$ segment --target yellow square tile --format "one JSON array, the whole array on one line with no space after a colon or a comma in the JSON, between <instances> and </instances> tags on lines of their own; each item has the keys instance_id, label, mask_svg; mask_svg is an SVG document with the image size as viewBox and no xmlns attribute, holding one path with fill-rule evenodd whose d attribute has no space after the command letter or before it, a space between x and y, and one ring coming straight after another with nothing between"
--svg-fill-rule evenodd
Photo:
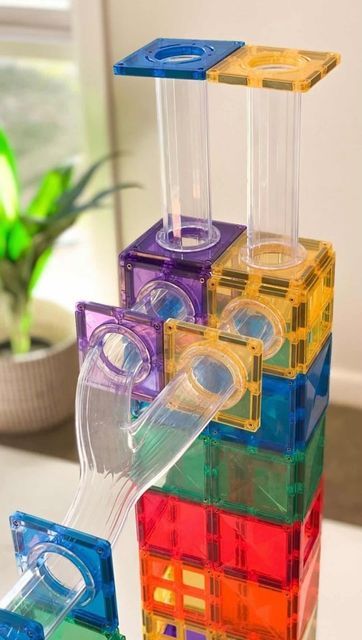
<instances>
[{"instance_id":1,"label":"yellow square tile","mask_svg":"<svg viewBox=\"0 0 362 640\"><path fill-rule=\"evenodd\" d=\"M168 320L164 326L164 351L166 383L172 379L178 371L190 362L197 352L200 356L210 357L229 367L237 387L236 391L231 395L226 406L217 413L214 419L228 425L256 432L260 425L260 409L262 354L263 342L259 340L225 332L217 329L175 320ZM200 382L199 372L194 372L193 367L188 366L190 387L200 389L200 384L204 389L208 386L206 381ZM212 378L212 373L209 366L201 375Z\"/></svg>"},{"instance_id":2,"label":"yellow square tile","mask_svg":"<svg viewBox=\"0 0 362 640\"><path fill-rule=\"evenodd\" d=\"M339 53L309 51L252 45L248 45L241 48L210 69L207 73L207 80L214 82L243 85L254 88L267 88L301 92L306 92L334 68L340 61Z\"/></svg>"},{"instance_id":3,"label":"yellow square tile","mask_svg":"<svg viewBox=\"0 0 362 640\"><path fill-rule=\"evenodd\" d=\"M259 310L270 322L274 319L274 325L279 328L277 347L270 355L263 353L263 372L294 378L299 373L305 373L331 332L333 304L335 258L332 246L328 243L316 240L300 239L300 244L305 248L306 256L303 262L293 268L266 270L249 266L243 259L247 241L246 237L241 236L222 255L212 266L212 276L208 282L208 305L210 326L218 327L231 307L258 305ZM233 323L230 322L229 331L234 332Z\"/></svg>"}]
</instances>

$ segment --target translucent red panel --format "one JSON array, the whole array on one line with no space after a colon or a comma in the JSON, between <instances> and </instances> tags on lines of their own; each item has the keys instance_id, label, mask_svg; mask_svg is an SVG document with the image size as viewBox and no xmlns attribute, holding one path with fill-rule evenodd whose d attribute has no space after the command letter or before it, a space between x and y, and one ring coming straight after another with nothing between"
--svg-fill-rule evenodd
<instances>
[{"instance_id":1,"label":"translucent red panel","mask_svg":"<svg viewBox=\"0 0 362 640\"><path fill-rule=\"evenodd\" d=\"M258 581L275 586L287 587L303 575L305 565L319 538L321 521L322 489L320 485L308 513L303 521L288 525L267 522L253 517L225 511L206 505L195 503L154 491L148 491L141 499L138 506L138 526L140 546L144 550L218 570L239 575L250 580Z\"/></svg>"},{"instance_id":2,"label":"translucent red panel","mask_svg":"<svg viewBox=\"0 0 362 640\"><path fill-rule=\"evenodd\" d=\"M138 509L139 536L141 545L152 550L163 552L167 551L171 554L184 559L190 559L195 561L206 562L208 558L208 528L207 521L211 510L201 504L189 502L149 490L139 502Z\"/></svg>"}]
</instances>

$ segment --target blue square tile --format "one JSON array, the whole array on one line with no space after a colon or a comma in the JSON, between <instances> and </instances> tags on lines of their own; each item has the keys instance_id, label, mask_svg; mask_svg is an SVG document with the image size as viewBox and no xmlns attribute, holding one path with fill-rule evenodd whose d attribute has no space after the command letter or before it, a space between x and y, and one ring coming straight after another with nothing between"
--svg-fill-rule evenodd
<instances>
[{"instance_id":1,"label":"blue square tile","mask_svg":"<svg viewBox=\"0 0 362 640\"><path fill-rule=\"evenodd\" d=\"M205 432L215 438L220 438L233 441L238 441L243 444L288 453L304 449L328 404L332 340L331 335L314 361L306 374L299 374L293 379L267 374L263 374L262 379L261 414L261 421L260 428L254 433L220 424L211 421Z\"/></svg>"},{"instance_id":2,"label":"blue square tile","mask_svg":"<svg viewBox=\"0 0 362 640\"><path fill-rule=\"evenodd\" d=\"M113 67L115 75L124 75L182 79L205 80L207 71L216 64L244 45L244 42L238 41L203 40L158 38L119 61Z\"/></svg>"},{"instance_id":3,"label":"blue square tile","mask_svg":"<svg viewBox=\"0 0 362 640\"><path fill-rule=\"evenodd\" d=\"M84 594L73 610L69 614L70 618L83 623L98 630L112 632L118 627L118 619L112 558L111 546L108 541L43 519L20 512L15 512L10 518L10 522L17 564L22 573L26 571L30 563L36 563L50 589L41 592L42 604L45 608L47 603L43 602L45 595L53 591L66 594L67 590L52 575L50 571L46 571L44 562L47 553L58 553L74 562L84 577L87 588ZM88 569L86 574L82 568ZM90 585L93 580L94 588ZM29 603L35 605L38 603Z\"/></svg>"},{"instance_id":4,"label":"blue square tile","mask_svg":"<svg viewBox=\"0 0 362 640\"><path fill-rule=\"evenodd\" d=\"M44 640L44 634L42 625L34 621L7 610L0 609L0 640Z\"/></svg>"}]
</instances>

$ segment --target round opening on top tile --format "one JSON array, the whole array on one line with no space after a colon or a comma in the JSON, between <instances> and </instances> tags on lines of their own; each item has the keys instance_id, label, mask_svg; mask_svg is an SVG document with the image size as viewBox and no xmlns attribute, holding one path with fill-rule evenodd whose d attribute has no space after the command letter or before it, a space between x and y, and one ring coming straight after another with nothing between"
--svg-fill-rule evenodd
<instances>
[{"instance_id":1,"label":"round opening on top tile","mask_svg":"<svg viewBox=\"0 0 362 640\"><path fill-rule=\"evenodd\" d=\"M249 265L258 269L264 269L273 270L291 268L298 265L306 259L306 251L304 247L299 244L295 247L285 243L271 240L259 243L253 246L248 246L242 249L242 259Z\"/></svg>"},{"instance_id":2,"label":"round opening on top tile","mask_svg":"<svg viewBox=\"0 0 362 640\"><path fill-rule=\"evenodd\" d=\"M306 63L309 61L307 57L301 55L281 52L267 52L253 55L247 60L247 65L257 71L278 72L287 72L299 69Z\"/></svg>"},{"instance_id":3,"label":"round opening on top tile","mask_svg":"<svg viewBox=\"0 0 362 640\"><path fill-rule=\"evenodd\" d=\"M205 54L204 49L195 45L171 45L159 49L154 55L155 59L164 63L175 64L182 64L200 61Z\"/></svg>"},{"instance_id":4,"label":"round opening on top tile","mask_svg":"<svg viewBox=\"0 0 362 640\"><path fill-rule=\"evenodd\" d=\"M91 336L90 345L93 348L96 344L100 350L100 360L106 369L107 374L116 381L119 376L124 376L130 374L135 375L135 383L143 381L149 374L151 367L151 360L149 352L144 342L133 332L129 329L115 324L108 324L99 326Z\"/></svg>"},{"instance_id":5,"label":"round opening on top tile","mask_svg":"<svg viewBox=\"0 0 362 640\"><path fill-rule=\"evenodd\" d=\"M133 309L164 321L171 318L192 322L195 318L195 311L194 306L190 298L186 292L176 284L165 281L155 280L148 283L142 288L138 294L136 302Z\"/></svg>"},{"instance_id":6,"label":"round opening on top tile","mask_svg":"<svg viewBox=\"0 0 362 640\"><path fill-rule=\"evenodd\" d=\"M213 224L210 229L209 226L198 226L185 223L177 229L166 231L162 229L156 233L156 240L159 245L167 250L181 252L200 251L214 246L220 239L220 232Z\"/></svg>"},{"instance_id":7,"label":"round opening on top tile","mask_svg":"<svg viewBox=\"0 0 362 640\"><path fill-rule=\"evenodd\" d=\"M254 68L256 68L259 70L276 71L288 71L298 68L294 65L282 64L263 64L262 65L258 65Z\"/></svg>"}]
</instances>

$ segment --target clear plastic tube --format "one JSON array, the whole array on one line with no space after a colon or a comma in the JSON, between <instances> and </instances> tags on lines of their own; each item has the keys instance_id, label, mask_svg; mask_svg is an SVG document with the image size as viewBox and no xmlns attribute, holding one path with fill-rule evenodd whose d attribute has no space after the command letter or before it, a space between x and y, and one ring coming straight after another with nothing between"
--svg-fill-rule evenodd
<instances>
[{"instance_id":1,"label":"clear plastic tube","mask_svg":"<svg viewBox=\"0 0 362 640\"><path fill-rule=\"evenodd\" d=\"M284 342L285 328L285 323L280 313L275 309L257 300L239 297L233 300L225 306L220 318L219 329L234 334L258 339L262 341L263 345L263 360L265 361L274 356L279 350Z\"/></svg>"},{"instance_id":2,"label":"clear plastic tube","mask_svg":"<svg viewBox=\"0 0 362 640\"><path fill-rule=\"evenodd\" d=\"M63 524L116 543L130 509L145 490L157 481L181 456L216 413L238 389L238 381L234 364L225 354L209 355L203 346L194 350L194 355L137 420L132 422L130 417L131 393L134 382L147 373L141 352L137 357L137 343L130 341L111 324L108 331L106 326L83 363L78 382L76 404L76 423L79 453L81 464L81 476L78 491ZM55 544L43 551L52 557L46 557L46 563L29 563L30 567L0 603L0 607L29 617L43 624L46 639L74 606L92 587L87 575L87 567L82 567ZM48 570L39 571L42 566Z\"/></svg>"},{"instance_id":3,"label":"clear plastic tube","mask_svg":"<svg viewBox=\"0 0 362 640\"><path fill-rule=\"evenodd\" d=\"M48 558L46 565L36 562L26 571L22 575L14 586L0 601L0 608L16 613L26 618L37 621L43 626L45 638L48 638L67 615L79 602L86 591L86 584L82 576L71 562L66 560L63 556L57 555L56 549L53 557ZM57 575L57 582L50 577Z\"/></svg>"},{"instance_id":4,"label":"clear plastic tube","mask_svg":"<svg viewBox=\"0 0 362 640\"><path fill-rule=\"evenodd\" d=\"M247 248L244 257L247 262L253 266L267 269L290 267L299 263L304 257L304 251L298 242L299 196L300 121L301 117L301 94L296 92L253 88L247 90L248 109L247 226Z\"/></svg>"},{"instance_id":5,"label":"clear plastic tube","mask_svg":"<svg viewBox=\"0 0 362 640\"><path fill-rule=\"evenodd\" d=\"M158 233L157 240L162 247L175 251L192 251L204 249L213 245L219 240L220 233L212 224L210 200L209 173L208 129L207 81L156 78L156 91L159 137L160 141L161 173L163 200L163 229Z\"/></svg>"},{"instance_id":6,"label":"clear plastic tube","mask_svg":"<svg viewBox=\"0 0 362 640\"><path fill-rule=\"evenodd\" d=\"M134 305L131 310L164 320L171 318L176 318L183 321L194 322L195 318L195 309L188 294L177 285L171 282L160 280L155 280L147 283L141 290Z\"/></svg>"}]
</instances>

